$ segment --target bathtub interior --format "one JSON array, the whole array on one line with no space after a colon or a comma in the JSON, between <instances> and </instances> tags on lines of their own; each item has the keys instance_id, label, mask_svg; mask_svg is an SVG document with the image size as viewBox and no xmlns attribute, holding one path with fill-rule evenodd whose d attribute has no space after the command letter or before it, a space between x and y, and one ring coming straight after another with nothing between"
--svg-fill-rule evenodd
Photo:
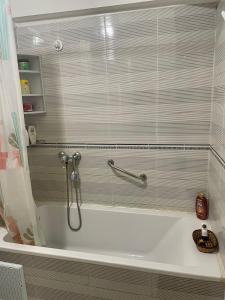
<instances>
[{"instance_id":1,"label":"bathtub interior","mask_svg":"<svg viewBox=\"0 0 225 300\"><path fill-rule=\"evenodd\" d=\"M43 205L39 207L39 216L47 246L54 248L79 251L101 254L105 254L117 256L177 265L186 266L199 266L199 259L198 255L193 255L198 253L192 239L192 231L201 226L202 222L195 219L193 214L177 212L167 212L167 214L156 210L140 209L114 208L98 205L88 205L83 205L82 213L83 225L81 231L75 232L68 229L66 215L66 208L62 205ZM71 220L77 220L77 212L74 205L71 210Z\"/></svg>"},{"instance_id":2,"label":"bathtub interior","mask_svg":"<svg viewBox=\"0 0 225 300\"><path fill-rule=\"evenodd\" d=\"M149 215L144 214L126 213L122 211L112 211L105 209L91 209L87 206L82 209L82 213L83 225L81 231L75 232L68 230L65 207L59 206L41 206L39 209L39 215L47 245L54 248L92 252L99 253L111 253L143 259L149 257L150 253L155 253L154 257L165 246L159 242L164 240L168 247L172 240L176 237L177 231L180 228L179 223L180 219L176 217ZM71 220L77 220L77 212L75 206L71 211ZM51 225L53 220L58 220L58 222L54 222L54 226Z\"/></svg>"},{"instance_id":3,"label":"bathtub interior","mask_svg":"<svg viewBox=\"0 0 225 300\"><path fill-rule=\"evenodd\" d=\"M82 229L78 232L74 232L68 229L66 214L66 207L62 204L49 203L39 206L38 213L46 244L44 247L20 245L13 246L12 240L6 232L0 235L3 241L0 242L0 250L20 251L37 255L52 256L65 259L79 260L92 262L109 265L118 265L121 267L128 267L132 269L173 274L177 276L186 276L219 281L222 276L218 254L205 254L198 251L192 239L192 231L201 226L202 222L196 219L194 214L185 212L116 207L88 204L82 204L82 210L83 224ZM72 205L72 219L76 218L76 207ZM206 224L210 228L208 220Z\"/></svg>"}]
</instances>

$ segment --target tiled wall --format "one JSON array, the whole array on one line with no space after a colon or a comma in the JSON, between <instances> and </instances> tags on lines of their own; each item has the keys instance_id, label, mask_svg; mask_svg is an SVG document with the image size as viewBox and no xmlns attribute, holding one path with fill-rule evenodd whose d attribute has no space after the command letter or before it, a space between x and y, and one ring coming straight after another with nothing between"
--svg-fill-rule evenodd
<instances>
[{"instance_id":1,"label":"tiled wall","mask_svg":"<svg viewBox=\"0 0 225 300\"><path fill-rule=\"evenodd\" d=\"M35 256L0 252L0 260L15 263L22 264L24 268L25 278L29 300L72 300L76 299L83 300L101 300L105 299L118 300L200 300L224 300L224 283L196 280L156 274L97 265L85 263L68 261Z\"/></svg>"},{"instance_id":2,"label":"tiled wall","mask_svg":"<svg viewBox=\"0 0 225 300\"><path fill-rule=\"evenodd\" d=\"M215 43L215 57L214 80L213 102L212 111L211 136L211 140L210 142L212 146L224 160L225 158L225 121L224 117L225 107L225 22L221 14L222 10L225 9L225 2L221 0L217 12L216 40Z\"/></svg>"},{"instance_id":3,"label":"tiled wall","mask_svg":"<svg viewBox=\"0 0 225 300\"><path fill-rule=\"evenodd\" d=\"M214 224L214 228L219 238L220 244L220 248L224 264L225 266L225 189L225 21L220 13L225 9L225 1L220 1L220 3L217 12L217 27L216 32L215 55L214 82L212 113L211 126L211 139L212 153L210 154L209 173L209 190L211 210L211 218Z\"/></svg>"},{"instance_id":4,"label":"tiled wall","mask_svg":"<svg viewBox=\"0 0 225 300\"><path fill-rule=\"evenodd\" d=\"M101 204L131 206L153 208L159 208L192 211L194 210L194 199L197 192L202 190L206 192L207 182L208 158L208 152L207 147L189 149L182 147L175 149L147 149L140 149L121 147L121 149L111 146L111 149L97 148L85 148L73 147L69 149L61 148L38 147L29 149L29 158L33 191L35 199L39 201L66 201L65 171L58 159L58 153L63 150L69 154L80 151L82 155L80 166L82 197L84 202L92 202ZM144 173L148 176L147 185L143 185L132 179L128 180L127 176L117 176L121 173L114 173L107 164L107 159L113 159L118 166L138 174Z\"/></svg>"},{"instance_id":5,"label":"tiled wall","mask_svg":"<svg viewBox=\"0 0 225 300\"><path fill-rule=\"evenodd\" d=\"M209 135L216 8L214 4L206 5L185 5L157 8L36 23L20 24L17 29L18 51L22 53L42 55L44 92L47 105L47 114L26 117L26 124L36 125L38 137L48 143L119 144L123 143L142 144L195 144L209 144ZM200 191L207 191L208 152L185 147L161 149L118 149L116 145L103 148L71 148L70 153L79 150L82 154L81 170L83 201L116 205L164 208L193 211L195 195ZM30 148L29 153L33 191L36 201L65 201L65 171L61 166L57 158L57 153L64 148ZM145 172L148 177L147 186L141 186L132 181L116 176L106 163L111 157L121 167L137 173ZM52 45L56 39L61 39L64 44L64 51L57 54Z\"/></svg>"},{"instance_id":6,"label":"tiled wall","mask_svg":"<svg viewBox=\"0 0 225 300\"><path fill-rule=\"evenodd\" d=\"M225 198L225 167L222 167L221 164L211 152L210 156L209 171L209 185L210 207L210 213L211 211L210 217L214 230L216 234L219 239L221 257L225 266L225 219L224 221L225 215L225 201L224 196Z\"/></svg>"},{"instance_id":7,"label":"tiled wall","mask_svg":"<svg viewBox=\"0 0 225 300\"><path fill-rule=\"evenodd\" d=\"M47 142L78 143L209 143L209 134L215 27L215 3L206 5L186 5L146 9L119 13L91 16L29 24L23 24L17 28L18 46L18 52L32 54L38 54L42 56L43 80L47 106L47 115L27 117L27 123L36 125L39 138L43 139ZM53 46L55 39L61 39L64 44L63 52L57 53Z\"/></svg>"}]
</instances>

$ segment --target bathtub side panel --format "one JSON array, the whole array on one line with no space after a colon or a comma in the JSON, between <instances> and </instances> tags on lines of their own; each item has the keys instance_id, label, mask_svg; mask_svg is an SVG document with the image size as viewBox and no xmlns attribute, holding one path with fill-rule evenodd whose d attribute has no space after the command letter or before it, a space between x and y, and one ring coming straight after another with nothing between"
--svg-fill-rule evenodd
<instances>
[{"instance_id":1,"label":"bathtub side panel","mask_svg":"<svg viewBox=\"0 0 225 300\"><path fill-rule=\"evenodd\" d=\"M29 299L52 300L70 299L89 300L113 299L116 300L169 300L179 299L186 300L224 300L224 283L181 278L170 276L154 274L111 267L107 267L98 265L74 262L50 258L46 258L35 256L10 253L0 252L0 260L2 261L22 264L24 268L26 282Z\"/></svg>"}]
</instances>

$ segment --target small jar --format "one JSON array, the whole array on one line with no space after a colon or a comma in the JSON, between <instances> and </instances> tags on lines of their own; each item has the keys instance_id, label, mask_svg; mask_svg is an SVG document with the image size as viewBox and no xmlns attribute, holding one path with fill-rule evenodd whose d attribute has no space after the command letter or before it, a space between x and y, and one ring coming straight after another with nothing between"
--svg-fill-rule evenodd
<instances>
[{"instance_id":1,"label":"small jar","mask_svg":"<svg viewBox=\"0 0 225 300\"><path fill-rule=\"evenodd\" d=\"M19 71L20 70L30 70L30 64L29 60L23 59L22 59L18 60Z\"/></svg>"}]
</instances>

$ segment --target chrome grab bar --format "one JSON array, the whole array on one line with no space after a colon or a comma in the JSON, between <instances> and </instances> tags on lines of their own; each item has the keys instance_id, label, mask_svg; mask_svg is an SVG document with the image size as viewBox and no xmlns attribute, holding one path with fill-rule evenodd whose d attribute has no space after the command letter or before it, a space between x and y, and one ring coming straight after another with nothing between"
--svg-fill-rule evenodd
<instances>
[{"instance_id":1,"label":"chrome grab bar","mask_svg":"<svg viewBox=\"0 0 225 300\"><path fill-rule=\"evenodd\" d=\"M136 179L138 179L144 182L148 179L147 178L146 174L144 174L136 175L130 172L120 168L114 165L114 160L110 159L112 160L108 160L108 164L111 168L127 175Z\"/></svg>"}]
</instances>

